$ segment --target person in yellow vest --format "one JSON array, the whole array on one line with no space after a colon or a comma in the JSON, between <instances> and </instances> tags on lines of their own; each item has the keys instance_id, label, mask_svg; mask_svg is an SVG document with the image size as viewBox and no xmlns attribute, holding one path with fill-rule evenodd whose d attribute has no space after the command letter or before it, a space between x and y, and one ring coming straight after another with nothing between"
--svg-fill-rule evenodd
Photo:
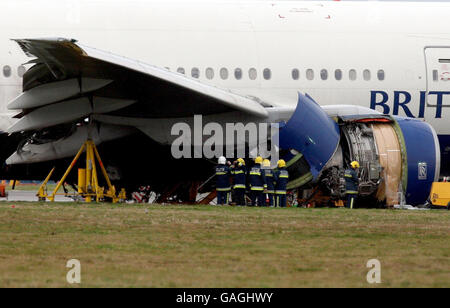
<instances>
[{"instance_id":1,"label":"person in yellow vest","mask_svg":"<svg viewBox=\"0 0 450 308\"><path fill-rule=\"evenodd\" d=\"M286 207L287 205L287 187L289 180L289 173L286 168L286 162L283 160L279 160L278 165L278 170L275 171L274 176L275 183L276 205L278 207Z\"/></svg>"},{"instance_id":2,"label":"person in yellow vest","mask_svg":"<svg viewBox=\"0 0 450 308\"><path fill-rule=\"evenodd\" d=\"M267 195L269 202L269 206L272 207L274 206L275 182L274 184L274 172L271 168L271 164L269 160L265 159L263 162L263 170L267 187L265 192Z\"/></svg>"},{"instance_id":3,"label":"person in yellow vest","mask_svg":"<svg viewBox=\"0 0 450 308\"><path fill-rule=\"evenodd\" d=\"M262 168L263 158L258 156L255 160L255 165L250 169L249 176L250 193L251 203L252 206L256 206L256 205L261 207L265 205L264 192L266 185L264 175Z\"/></svg>"},{"instance_id":4,"label":"person in yellow vest","mask_svg":"<svg viewBox=\"0 0 450 308\"><path fill-rule=\"evenodd\" d=\"M226 158L222 156L218 160L218 164L216 167L216 179L217 201L217 205L228 205L229 201L230 191L231 193L231 182L230 184L231 174L230 169L227 163Z\"/></svg>"},{"instance_id":5,"label":"person in yellow vest","mask_svg":"<svg viewBox=\"0 0 450 308\"><path fill-rule=\"evenodd\" d=\"M234 198L236 199L232 200L239 206L245 206L246 204L245 200L246 184L246 171L245 160L241 158L239 158L233 165L231 173L232 173L233 179L233 184Z\"/></svg>"},{"instance_id":6,"label":"person in yellow vest","mask_svg":"<svg viewBox=\"0 0 450 308\"><path fill-rule=\"evenodd\" d=\"M344 178L345 178L347 202L346 207L351 209L355 208L357 199L359 192L359 183L358 172L357 172L360 167L360 166L359 162L355 161L354 160L351 164L351 168L345 170Z\"/></svg>"}]
</instances>

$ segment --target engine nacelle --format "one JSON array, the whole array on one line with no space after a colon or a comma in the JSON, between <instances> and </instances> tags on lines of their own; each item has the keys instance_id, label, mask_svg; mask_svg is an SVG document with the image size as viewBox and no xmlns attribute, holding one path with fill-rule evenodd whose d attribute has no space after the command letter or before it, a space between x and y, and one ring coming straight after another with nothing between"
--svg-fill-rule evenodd
<instances>
[{"instance_id":1,"label":"engine nacelle","mask_svg":"<svg viewBox=\"0 0 450 308\"><path fill-rule=\"evenodd\" d=\"M413 205L424 204L428 199L432 183L439 179L440 163L440 152L437 134L430 125L420 120L383 115L370 109L351 106L342 106L331 108L321 108L312 98L300 94L297 110L280 132L280 147L285 150L281 154L287 161L291 179L289 189L312 187L318 188L332 199L343 199L345 191L344 171L352 161L358 161L361 166L359 170L361 196L378 203L383 203L389 206L399 204L406 199L406 203Z\"/></svg>"}]
</instances>

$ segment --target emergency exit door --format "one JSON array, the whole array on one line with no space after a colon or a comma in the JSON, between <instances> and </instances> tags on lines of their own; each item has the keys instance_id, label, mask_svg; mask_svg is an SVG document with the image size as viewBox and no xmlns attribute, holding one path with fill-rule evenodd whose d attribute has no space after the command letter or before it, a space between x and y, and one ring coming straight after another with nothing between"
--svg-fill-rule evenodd
<instances>
[{"instance_id":1,"label":"emergency exit door","mask_svg":"<svg viewBox=\"0 0 450 308\"><path fill-rule=\"evenodd\" d=\"M425 54L427 77L427 105L430 107L436 107L439 99L442 99L442 106L450 106L450 47L443 46L441 47L429 47L425 48Z\"/></svg>"}]
</instances>

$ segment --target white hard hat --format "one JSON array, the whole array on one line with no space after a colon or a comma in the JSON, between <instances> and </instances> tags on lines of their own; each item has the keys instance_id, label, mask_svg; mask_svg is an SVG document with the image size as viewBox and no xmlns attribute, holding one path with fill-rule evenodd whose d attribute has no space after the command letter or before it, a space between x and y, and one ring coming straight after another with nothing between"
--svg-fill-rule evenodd
<instances>
[{"instance_id":1,"label":"white hard hat","mask_svg":"<svg viewBox=\"0 0 450 308\"><path fill-rule=\"evenodd\" d=\"M226 158L222 156L218 159L218 164L225 165L226 163Z\"/></svg>"}]
</instances>

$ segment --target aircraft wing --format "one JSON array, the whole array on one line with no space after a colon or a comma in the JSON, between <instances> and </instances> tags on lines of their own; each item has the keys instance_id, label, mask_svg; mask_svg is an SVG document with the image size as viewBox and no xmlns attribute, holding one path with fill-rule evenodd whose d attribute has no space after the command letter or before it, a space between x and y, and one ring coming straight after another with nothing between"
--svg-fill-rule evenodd
<instances>
[{"instance_id":1,"label":"aircraft wing","mask_svg":"<svg viewBox=\"0 0 450 308\"><path fill-rule=\"evenodd\" d=\"M176 118L187 117L197 114L208 115L239 111L249 115L264 118L268 117L267 106L256 98L239 95L168 70L82 45L75 40L61 39L21 39L15 40L27 55L36 58L29 62L35 65L25 74L23 84L23 94L8 104L8 109L24 111L17 117L21 119L8 129L9 133L38 129L57 125L83 118L91 114L116 114L120 110L120 116L155 118Z\"/></svg>"}]
</instances>

